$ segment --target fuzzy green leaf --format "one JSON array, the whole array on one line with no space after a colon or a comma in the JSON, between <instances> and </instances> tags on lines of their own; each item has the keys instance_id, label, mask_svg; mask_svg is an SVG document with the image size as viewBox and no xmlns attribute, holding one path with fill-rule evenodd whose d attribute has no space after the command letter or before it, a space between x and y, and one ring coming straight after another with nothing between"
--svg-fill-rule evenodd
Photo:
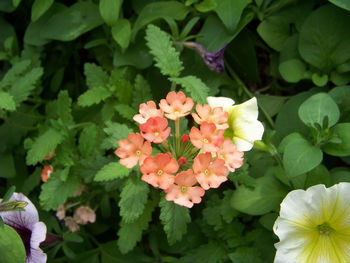
<instances>
[{"instance_id":1,"label":"fuzzy green leaf","mask_svg":"<svg viewBox=\"0 0 350 263\"><path fill-rule=\"evenodd\" d=\"M141 216L136 220L131 223L127 223L123 221L121 222L120 227L118 234L119 238L117 243L120 251L124 254L128 252L134 248L137 242L141 240L142 236L142 232L148 228L148 225L152 218L152 213L154 208L154 204L152 202L148 202Z\"/></svg>"},{"instance_id":2,"label":"fuzzy green leaf","mask_svg":"<svg viewBox=\"0 0 350 263\"><path fill-rule=\"evenodd\" d=\"M20 75L27 71L27 70L32 62L29 60L22 60L13 64L13 65L7 72L0 83L0 88L2 88L13 84L19 76Z\"/></svg>"},{"instance_id":3,"label":"fuzzy green leaf","mask_svg":"<svg viewBox=\"0 0 350 263\"><path fill-rule=\"evenodd\" d=\"M86 127L84 128L80 135L79 139L79 143L78 147L80 152L84 158L88 158L92 152L95 146L97 138L98 132L97 128L95 124L93 124Z\"/></svg>"},{"instance_id":4,"label":"fuzzy green leaf","mask_svg":"<svg viewBox=\"0 0 350 263\"><path fill-rule=\"evenodd\" d=\"M58 106L59 115L64 124L72 123L73 122L73 118L71 113L71 109L72 99L70 98L67 90L63 90L59 92L57 104Z\"/></svg>"},{"instance_id":5,"label":"fuzzy green leaf","mask_svg":"<svg viewBox=\"0 0 350 263\"><path fill-rule=\"evenodd\" d=\"M10 94L6 92L1 92L0 90L0 108L10 111L14 111L16 108L15 102L13 98Z\"/></svg>"},{"instance_id":6,"label":"fuzzy green leaf","mask_svg":"<svg viewBox=\"0 0 350 263\"><path fill-rule=\"evenodd\" d=\"M53 172L49 180L44 184L42 184L40 196L39 197L41 206L46 210L56 210L59 205L65 203L66 200L73 195L73 193L79 186L79 178L71 176L67 176L65 181L61 180L61 176L64 170L59 170Z\"/></svg>"},{"instance_id":7,"label":"fuzzy green leaf","mask_svg":"<svg viewBox=\"0 0 350 263\"><path fill-rule=\"evenodd\" d=\"M190 93L193 100L198 103L202 104L206 103L206 99L209 95L209 88L198 78L194 76L185 76L187 77L177 78L169 78L169 80L174 82L177 84L181 85L186 91Z\"/></svg>"},{"instance_id":8,"label":"fuzzy green leaf","mask_svg":"<svg viewBox=\"0 0 350 263\"><path fill-rule=\"evenodd\" d=\"M85 63L84 66L84 74L86 78L86 81L87 85L90 89L92 88L99 87L103 87L108 83L109 79L109 77L107 73L99 66L93 63Z\"/></svg>"},{"instance_id":9,"label":"fuzzy green leaf","mask_svg":"<svg viewBox=\"0 0 350 263\"><path fill-rule=\"evenodd\" d=\"M107 181L122 178L128 176L131 170L122 165L118 162L111 162L103 167L96 175L94 179L94 181Z\"/></svg>"},{"instance_id":10,"label":"fuzzy green leaf","mask_svg":"<svg viewBox=\"0 0 350 263\"><path fill-rule=\"evenodd\" d=\"M90 106L94 104L97 104L109 97L111 95L110 91L102 87L95 87L91 89L90 89L81 95L78 99L78 105L83 107Z\"/></svg>"},{"instance_id":11,"label":"fuzzy green leaf","mask_svg":"<svg viewBox=\"0 0 350 263\"><path fill-rule=\"evenodd\" d=\"M185 207L176 205L175 203L167 201L165 198L162 198L159 204L161 209L160 214L160 219L163 225L166 234L168 239L169 244L173 244L176 242L181 240L183 236L187 231L187 225L191 220L189 209Z\"/></svg>"},{"instance_id":12,"label":"fuzzy green leaf","mask_svg":"<svg viewBox=\"0 0 350 263\"><path fill-rule=\"evenodd\" d=\"M51 150L56 148L57 145L61 143L63 139L63 135L59 132L51 128L49 128L46 132L39 136L31 146L27 154L26 161L27 165L35 165L35 164L44 160L45 156L48 156Z\"/></svg>"},{"instance_id":13,"label":"fuzzy green leaf","mask_svg":"<svg viewBox=\"0 0 350 263\"><path fill-rule=\"evenodd\" d=\"M187 255L181 258L180 257L179 263L199 263L204 262L217 263L226 262L227 258L227 252L224 247L224 246L218 243L214 242L209 243L201 246L195 249L190 251Z\"/></svg>"},{"instance_id":14,"label":"fuzzy green leaf","mask_svg":"<svg viewBox=\"0 0 350 263\"><path fill-rule=\"evenodd\" d=\"M153 99L151 98L153 98L150 86L146 79L145 79L142 77L143 76L138 74L135 79L134 89L133 96L132 107L135 109L139 109L139 105L148 101Z\"/></svg>"},{"instance_id":15,"label":"fuzzy green leaf","mask_svg":"<svg viewBox=\"0 0 350 263\"><path fill-rule=\"evenodd\" d=\"M183 68L182 63L179 58L179 54L172 45L173 44L168 34L157 27L150 24L146 30L146 37L147 45L150 49L150 53L154 56L154 58L156 65L160 70L163 75L167 75L173 77L178 77Z\"/></svg>"},{"instance_id":16,"label":"fuzzy green leaf","mask_svg":"<svg viewBox=\"0 0 350 263\"><path fill-rule=\"evenodd\" d=\"M106 122L107 127L103 129L104 131L109 137L104 140L102 146L103 148L108 149L114 148L118 148L118 141L122 139L126 139L128 136L128 134L133 132L127 125L113 122L108 121L110 122Z\"/></svg>"},{"instance_id":17,"label":"fuzzy green leaf","mask_svg":"<svg viewBox=\"0 0 350 263\"><path fill-rule=\"evenodd\" d=\"M148 184L138 179L136 180L133 178L129 178L126 183L120 195L121 198L119 202L120 214L123 219L124 223L130 223L134 221L141 215L143 211L148 198L148 194L149 190Z\"/></svg>"},{"instance_id":18,"label":"fuzzy green leaf","mask_svg":"<svg viewBox=\"0 0 350 263\"><path fill-rule=\"evenodd\" d=\"M136 110L133 108L127 105L123 104L119 104L115 106L116 111L122 116L126 119L132 120L134 115L137 114Z\"/></svg>"}]
</instances>

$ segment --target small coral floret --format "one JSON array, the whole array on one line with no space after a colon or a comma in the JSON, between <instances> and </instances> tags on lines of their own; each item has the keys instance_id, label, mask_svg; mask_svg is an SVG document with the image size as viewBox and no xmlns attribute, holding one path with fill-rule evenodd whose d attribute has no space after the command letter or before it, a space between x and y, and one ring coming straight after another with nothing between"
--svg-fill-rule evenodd
<instances>
[{"instance_id":1,"label":"small coral floret","mask_svg":"<svg viewBox=\"0 0 350 263\"><path fill-rule=\"evenodd\" d=\"M212 109L208 104L203 105L197 104L196 107L196 112L199 114L193 113L192 114L192 115L195 121L200 125L204 122L213 123L215 124L217 130L223 129L223 130L228 128L229 126L227 122L228 118L228 112L224 111L222 107L216 107Z\"/></svg>"},{"instance_id":2,"label":"small coral floret","mask_svg":"<svg viewBox=\"0 0 350 263\"><path fill-rule=\"evenodd\" d=\"M221 184L227 180L226 174L228 173L228 168L225 167L225 162L223 159L217 158L212 162L212 153L201 153L194 159L193 168L197 180L203 189L207 190L210 188L218 188Z\"/></svg>"},{"instance_id":3,"label":"small coral floret","mask_svg":"<svg viewBox=\"0 0 350 263\"><path fill-rule=\"evenodd\" d=\"M185 157L181 156L178 160L178 161L180 165L186 164L187 161Z\"/></svg>"},{"instance_id":4,"label":"small coral floret","mask_svg":"<svg viewBox=\"0 0 350 263\"><path fill-rule=\"evenodd\" d=\"M160 108L165 112L165 116L170 119L172 120L176 120L187 115L188 115L194 104L193 100L190 98L186 97L184 93L180 91L180 92L177 93L174 91L167 93L166 99L162 99L159 104Z\"/></svg>"},{"instance_id":5,"label":"small coral floret","mask_svg":"<svg viewBox=\"0 0 350 263\"><path fill-rule=\"evenodd\" d=\"M192 186L198 183L193 173L192 169L188 169L188 170L181 172L177 174L175 180L175 184L172 185L164 191L167 193L166 198L169 201L174 201L176 204L190 208L192 207L194 203L201 203L201 198L205 193L204 189L198 186Z\"/></svg>"},{"instance_id":6,"label":"small coral floret","mask_svg":"<svg viewBox=\"0 0 350 263\"><path fill-rule=\"evenodd\" d=\"M189 135L185 134L184 133L181 137L181 141L185 142L186 143L187 143L189 139Z\"/></svg>"},{"instance_id":7,"label":"small coral floret","mask_svg":"<svg viewBox=\"0 0 350 263\"><path fill-rule=\"evenodd\" d=\"M198 148L202 149L205 152L214 152L218 151L220 146L225 138L223 136L224 130L219 130L215 134L216 128L215 124L211 123L203 122L199 131L197 127L192 127L189 136L193 145Z\"/></svg>"},{"instance_id":8,"label":"small coral floret","mask_svg":"<svg viewBox=\"0 0 350 263\"><path fill-rule=\"evenodd\" d=\"M43 168L41 175L42 181L46 183L49 178L50 178L51 174L53 171L53 167L50 165L45 165Z\"/></svg>"},{"instance_id":9,"label":"small coral floret","mask_svg":"<svg viewBox=\"0 0 350 263\"><path fill-rule=\"evenodd\" d=\"M141 165L146 157L151 155L152 151L151 145L149 141L144 141L144 138L138 133L135 134L131 132L128 136L128 140L126 139L120 140L118 144L119 146L115 153L120 159L120 163L126 167L131 168L137 165L138 161Z\"/></svg>"},{"instance_id":10,"label":"small coral floret","mask_svg":"<svg viewBox=\"0 0 350 263\"><path fill-rule=\"evenodd\" d=\"M150 142L159 143L160 143L166 140L170 133L170 127L167 127L168 123L167 119L160 117L155 117L148 119L146 123L140 125L140 130L143 137Z\"/></svg>"},{"instance_id":11,"label":"small coral floret","mask_svg":"<svg viewBox=\"0 0 350 263\"><path fill-rule=\"evenodd\" d=\"M175 158L171 158L168 154L158 153L154 158L151 156L147 157L143 163L140 168L143 175L141 179L155 187L158 187L162 189L166 189L174 183L175 178L174 173L178 172L179 166Z\"/></svg>"},{"instance_id":12,"label":"small coral floret","mask_svg":"<svg viewBox=\"0 0 350 263\"><path fill-rule=\"evenodd\" d=\"M244 153L240 151L237 150L237 146L235 144L234 145L230 139L225 139L224 143L221 146L218 152L217 151L217 156L225 161L225 165L229 170L230 172L234 172L236 168L242 167L243 163L243 157Z\"/></svg>"},{"instance_id":13,"label":"small coral floret","mask_svg":"<svg viewBox=\"0 0 350 263\"><path fill-rule=\"evenodd\" d=\"M140 104L139 108L139 112L141 113L135 115L133 118L134 120L140 124L142 124L146 122L149 118L156 117L163 117L163 112L161 109L157 109L155 102L151 101L146 102L148 103L144 103Z\"/></svg>"}]
</instances>

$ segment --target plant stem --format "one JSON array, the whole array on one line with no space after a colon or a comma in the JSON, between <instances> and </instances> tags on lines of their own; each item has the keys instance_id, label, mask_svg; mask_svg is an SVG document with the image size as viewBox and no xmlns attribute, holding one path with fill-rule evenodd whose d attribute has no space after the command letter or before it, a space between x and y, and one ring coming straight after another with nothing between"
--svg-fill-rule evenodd
<instances>
[{"instance_id":1,"label":"plant stem","mask_svg":"<svg viewBox=\"0 0 350 263\"><path fill-rule=\"evenodd\" d=\"M175 120L175 147L176 155L177 158L181 156L177 156L179 154L180 146L180 120L179 118Z\"/></svg>"}]
</instances>

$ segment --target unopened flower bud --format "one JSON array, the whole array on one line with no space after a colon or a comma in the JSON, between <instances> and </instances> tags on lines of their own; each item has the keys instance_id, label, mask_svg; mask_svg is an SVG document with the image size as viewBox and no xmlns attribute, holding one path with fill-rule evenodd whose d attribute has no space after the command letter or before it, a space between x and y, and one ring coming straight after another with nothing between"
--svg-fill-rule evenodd
<instances>
[{"instance_id":1,"label":"unopened flower bud","mask_svg":"<svg viewBox=\"0 0 350 263\"><path fill-rule=\"evenodd\" d=\"M187 161L185 157L181 156L178 160L178 161L180 165L186 164Z\"/></svg>"},{"instance_id":2,"label":"unopened flower bud","mask_svg":"<svg viewBox=\"0 0 350 263\"><path fill-rule=\"evenodd\" d=\"M85 225L86 224L89 222L92 223L94 223L96 219L96 215L94 211L90 207L84 206L80 206L75 212L74 216L74 220L79 224Z\"/></svg>"},{"instance_id":3,"label":"unopened flower bud","mask_svg":"<svg viewBox=\"0 0 350 263\"><path fill-rule=\"evenodd\" d=\"M189 135L185 134L181 136L181 141L186 142L187 143L189 139Z\"/></svg>"},{"instance_id":4,"label":"unopened flower bud","mask_svg":"<svg viewBox=\"0 0 350 263\"><path fill-rule=\"evenodd\" d=\"M59 205L57 209L56 215L58 219L63 220L65 217L65 207L63 205Z\"/></svg>"}]
</instances>

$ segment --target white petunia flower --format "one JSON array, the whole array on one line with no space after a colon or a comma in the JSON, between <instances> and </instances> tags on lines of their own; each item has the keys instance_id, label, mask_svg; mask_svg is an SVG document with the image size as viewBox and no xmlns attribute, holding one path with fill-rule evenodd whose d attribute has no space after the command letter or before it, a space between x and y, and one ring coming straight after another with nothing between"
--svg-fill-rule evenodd
<instances>
[{"instance_id":1,"label":"white petunia flower","mask_svg":"<svg viewBox=\"0 0 350 263\"><path fill-rule=\"evenodd\" d=\"M223 97L208 97L207 99L208 103L212 108L217 107L223 107L223 109L229 113L229 117L228 121L229 127L225 132L224 137L232 139L233 143L237 145L237 149L240 151L247 151L251 150L256 140L261 140L264 132L264 128L261 122L257 120L258 116L258 108L257 101L255 97L241 104L235 105L233 100L229 98Z\"/></svg>"},{"instance_id":2,"label":"white petunia flower","mask_svg":"<svg viewBox=\"0 0 350 263\"><path fill-rule=\"evenodd\" d=\"M350 262L350 183L340 183L329 188L327 188L323 185L312 186L306 190L294 190L287 195L281 204L280 215L276 221L273 228L275 233L281 241L275 245L277 252L275 258L274 263L346 263Z\"/></svg>"}]
</instances>

